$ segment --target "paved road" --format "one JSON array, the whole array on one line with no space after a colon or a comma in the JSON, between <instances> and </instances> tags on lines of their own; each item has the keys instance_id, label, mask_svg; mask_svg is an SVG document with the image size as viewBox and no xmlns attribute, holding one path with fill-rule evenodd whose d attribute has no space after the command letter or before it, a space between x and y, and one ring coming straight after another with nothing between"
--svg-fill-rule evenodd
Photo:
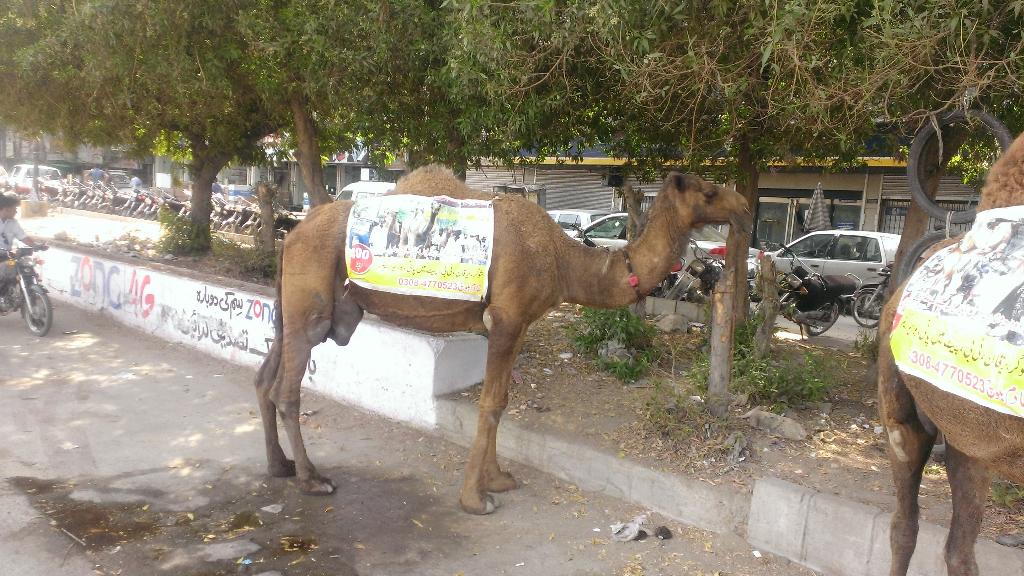
<instances>
[{"instance_id":1,"label":"paved road","mask_svg":"<svg viewBox=\"0 0 1024 576\"><path fill-rule=\"evenodd\" d=\"M669 541L610 542L609 524L644 512L620 501L583 491L520 465L510 466L526 486L501 498L504 504L492 517L470 517L456 508L465 450L424 433L306 394L304 432L312 457L339 485L339 493L328 497L302 497L291 481L265 477L261 429L251 389L252 371L206 358L66 306L57 306L54 330L46 339L32 338L13 315L0 319L0 484L0 576L281 574L292 575L660 575L807 576L810 571L773 557L755 558L749 546L735 536L720 536L668 523L677 536ZM268 505L281 505L280 512L262 510Z\"/></svg>"}]
</instances>

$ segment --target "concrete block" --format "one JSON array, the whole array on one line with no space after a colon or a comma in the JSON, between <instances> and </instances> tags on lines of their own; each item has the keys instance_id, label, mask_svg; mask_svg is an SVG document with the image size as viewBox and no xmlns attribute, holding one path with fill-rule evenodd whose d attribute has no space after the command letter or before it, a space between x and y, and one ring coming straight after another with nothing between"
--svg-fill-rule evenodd
<instances>
[{"instance_id":1,"label":"concrete block","mask_svg":"<svg viewBox=\"0 0 1024 576\"><path fill-rule=\"evenodd\" d=\"M693 303L661 298L649 297L644 300L647 314L655 315L668 314L678 314L690 321L706 323L708 321L705 312L705 307Z\"/></svg>"},{"instance_id":2,"label":"concrete block","mask_svg":"<svg viewBox=\"0 0 1024 576\"><path fill-rule=\"evenodd\" d=\"M747 539L753 546L798 562L803 560L803 545L808 513L815 492L800 486L774 478L766 478L756 481L753 493L747 527Z\"/></svg>"},{"instance_id":3,"label":"concrete block","mask_svg":"<svg viewBox=\"0 0 1024 576\"><path fill-rule=\"evenodd\" d=\"M124 324L172 342L183 344L240 365L258 368L274 340L274 293L257 287L238 289L204 278L186 277L164 267L156 268L55 247L48 252L41 274L54 299L102 314ZM434 396L469 387L483 380L487 339L473 334L433 335L395 327L368 317L361 322L348 345L340 348L331 340L314 347L303 384L336 399L428 430L436 424Z\"/></svg>"},{"instance_id":4,"label":"concrete block","mask_svg":"<svg viewBox=\"0 0 1024 576\"><path fill-rule=\"evenodd\" d=\"M803 546L803 565L828 574L841 574L845 576L866 576L872 550L872 534L875 524L875 517L881 514L877 508L818 493L810 500Z\"/></svg>"},{"instance_id":5,"label":"concrete block","mask_svg":"<svg viewBox=\"0 0 1024 576\"><path fill-rule=\"evenodd\" d=\"M890 576L891 554L889 542L891 515L873 507L818 493L810 489L778 479L766 478L756 482L750 508L747 531L748 541L756 548L782 556L829 576ZM921 523L917 547L907 576L945 576L944 547L947 529L928 523ZM983 538L977 545L977 557L982 576L1024 576L1024 552L1000 546Z\"/></svg>"}]
</instances>

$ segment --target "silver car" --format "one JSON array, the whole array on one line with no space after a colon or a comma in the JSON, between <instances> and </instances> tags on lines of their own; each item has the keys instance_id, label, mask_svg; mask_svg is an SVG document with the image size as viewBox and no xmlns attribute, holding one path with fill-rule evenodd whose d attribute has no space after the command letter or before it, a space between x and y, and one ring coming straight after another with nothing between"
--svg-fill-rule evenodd
<instances>
[{"instance_id":1,"label":"silver car","mask_svg":"<svg viewBox=\"0 0 1024 576\"><path fill-rule=\"evenodd\" d=\"M626 246L626 224L628 217L626 213L614 213L597 220L584 230L585 235L597 245L615 249L620 249ZM710 225L690 230L690 236L700 248L715 257L724 258L726 251L726 236ZM688 244L682 256L684 268L695 258L692 246ZM748 257L756 256L757 250L751 248L748 252Z\"/></svg>"},{"instance_id":2,"label":"silver car","mask_svg":"<svg viewBox=\"0 0 1024 576\"><path fill-rule=\"evenodd\" d=\"M787 272L792 270L794 260L791 253L813 272L817 272L823 275L845 275L849 273L858 277L864 285L878 285L882 278L878 271L894 260L901 236L894 234L866 231L832 230L810 233L788 244L787 248L768 253L774 260L778 271Z\"/></svg>"}]
</instances>

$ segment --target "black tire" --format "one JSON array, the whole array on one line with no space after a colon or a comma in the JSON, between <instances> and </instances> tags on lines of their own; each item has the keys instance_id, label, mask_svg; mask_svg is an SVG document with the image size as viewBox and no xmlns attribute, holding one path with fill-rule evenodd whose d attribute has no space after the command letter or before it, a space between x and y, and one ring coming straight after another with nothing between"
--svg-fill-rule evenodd
<instances>
[{"instance_id":1,"label":"black tire","mask_svg":"<svg viewBox=\"0 0 1024 576\"><path fill-rule=\"evenodd\" d=\"M32 302L26 302L22 307L22 314L29 331L36 336L41 337L45 337L52 327L53 317L53 309L49 297L43 288L37 285L33 285L28 287L28 295ZM35 314L30 314L29 307L29 303Z\"/></svg>"},{"instance_id":2,"label":"black tire","mask_svg":"<svg viewBox=\"0 0 1024 576\"><path fill-rule=\"evenodd\" d=\"M914 201L932 217L945 224L949 211L941 207L925 193L918 175L923 168L923 155L927 144L936 134L936 126L929 122L925 122L915 135L909 154L907 166L908 184ZM968 122L969 117L977 120L984 124L998 141L1004 154L1012 144L1013 138L1006 126L991 114L978 110L955 111L945 115L937 121L939 129L954 124ZM970 222L975 219L975 209L955 212L950 217L950 224L960 224Z\"/></svg>"},{"instance_id":3,"label":"black tire","mask_svg":"<svg viewBox=\"0 0 1024 576\"><path fill-rule=\"evenodd\" d=\"M840 313L838 302L834 302L825 305L819 310L829 309L829 318L826 320L819 323L809 324L811 323L804 324L805 327L809 336L818 336L824 333L834 325L838 318Z\"/></svg>"},{"instance_id":4,"label":"black tire","mask_svg":"<svg viewBox=\"0 0 1024 576\"><path fill-rule=\"evenodd\" d=\"M882 299L883 295L876 289L865 289L858 294L853 303L852 308L852 314L854 319L857 324L865 328L873 328L878 327L881 310Z\"/></svg>"}]
</instances>

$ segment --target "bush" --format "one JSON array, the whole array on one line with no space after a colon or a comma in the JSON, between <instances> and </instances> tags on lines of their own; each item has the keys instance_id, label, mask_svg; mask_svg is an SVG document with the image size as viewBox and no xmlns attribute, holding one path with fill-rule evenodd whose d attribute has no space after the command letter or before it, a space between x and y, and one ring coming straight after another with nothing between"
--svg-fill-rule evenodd
<instances>
[{"instance_id":1,"label":"bush","mask_svg":"<svg viewBox=\"0 0 1024 576\"><path fill-rule=\"evenodd\" d=\"M878 333L877 330L860 330L854 342L854 349L862 356L870 360L877 360L879 351Z\"/></svg>"},{"instance_id":2,"label":"bush","mask_svg":"<svg viewBox=\"0 0 1024 576\"><path fill-rule=\"evenodd\" d=\"M654 328L643 319L633 314L627 308L607 309L583 308L580 318L568 327L569 338L580 351L598 357L600 349L607 342L617 342L626 348L629 356L625 359L607 358L597 357L599 365L623 381L634 381L643 375L657 358L657 351L654 347Z\"/></svg>"},{"instance_id":3,"label":"bush","mask_svg":"<svg viewBox=\"0 0 1024 576\"><path fill-rule=\"evenodd\" d=\"M278 261L274 251L265 251L258 248L239 244L217 237L211 243L212 253L214 257L243 274L251 274L263 279L276 279Z\"/></svg>"},{"instance_id":4,"label":"bush","mask_svg":"<svg viewBox=\"0 0 1024 576\"><path fill-rule=\"evenodd\" d=\"M829 386L829 365L819 355L804 351L802 357L789 359L757 358L754 352L754 339L759 320L756 316L737 327L734 336L733 364L730 391L734 393L747 394L753 403L778 407L799 402L818 401L824 398ZM702 393L706 393L710 369L710 354L706 349L696 359L689 374L697 384Z\"/></svg>"},{"instance_id":5,"label":"bush","mask_svg":"<svg viewBox=\"0 0 1024 576\"><path fill-rule=\"evenodd\" d=\"M1024 488L1020 485L1004 480L997 480L992 483L990 498L996 505L1004 508L1011 509L1016 507L1024 501Z\"/></svg>"},{"instance_id":6,"label":"bush","mask_svg":"<svg viewBox=\"0 0 1024 576\"><path fill-rule=\"evenodd\" d=\"M183 255L195 255L207 252L211 247L209 227L200 227L193 224L190 218L180 216L176 213L161 206L159 213L159 222L163 231L161 237L156 245L157 251L164 254Z\"/></svg>"}]
</instances>

